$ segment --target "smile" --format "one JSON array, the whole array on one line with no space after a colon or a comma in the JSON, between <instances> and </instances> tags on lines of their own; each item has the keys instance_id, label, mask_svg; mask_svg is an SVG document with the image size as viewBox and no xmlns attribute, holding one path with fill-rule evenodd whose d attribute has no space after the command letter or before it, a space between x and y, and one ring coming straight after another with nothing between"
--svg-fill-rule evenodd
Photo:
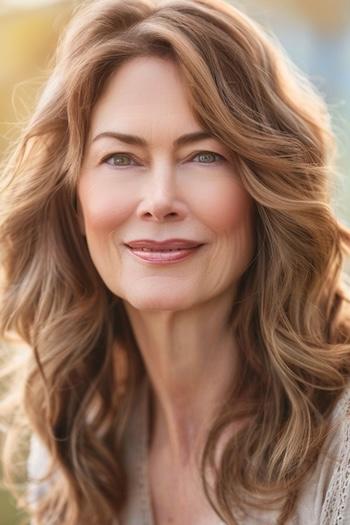
<instances>
[{"instance_id":1,"label":"smile","mask_svg":"<svg viewBox=\"0 0 350 525\"><path fill-rule=\"evenodd\" d=\"M153 264L167 264L180 261L192 255L199 250L204 245L202 245L191 248L171 249L165 249L161 250L158 248L155 250L147 248L131 248L127 246L128 251L139 259Z\"/></svg>"}]
</instances>

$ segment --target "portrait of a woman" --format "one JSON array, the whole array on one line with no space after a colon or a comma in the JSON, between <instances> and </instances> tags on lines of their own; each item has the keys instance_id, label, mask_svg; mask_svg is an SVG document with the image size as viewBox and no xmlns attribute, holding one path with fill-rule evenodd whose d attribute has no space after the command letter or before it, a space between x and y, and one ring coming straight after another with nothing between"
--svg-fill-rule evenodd
<instances>
[{"instance_id":1,"label":"portrait of a woman","mask_svg":"<svg viewBox=\"0 0 350 525\"><path fill-rule=\"evenodd\" d=\"M337 218L330 206L335 142L325 101L267 33L242 11L223 0L96 0L80 4L60 40L52 72L41 92L35 110L1 172L1 336L15 333L29 349L25 367L19 367L8 389L21 388L10 411L0 413L9 426L2 459L8 479L16 480L16 456L27 438L26 474L18 500L34 525L346 525L350 520L350 308L343 266L350 249L350 232Z\"/></svg>"}]
</instances>

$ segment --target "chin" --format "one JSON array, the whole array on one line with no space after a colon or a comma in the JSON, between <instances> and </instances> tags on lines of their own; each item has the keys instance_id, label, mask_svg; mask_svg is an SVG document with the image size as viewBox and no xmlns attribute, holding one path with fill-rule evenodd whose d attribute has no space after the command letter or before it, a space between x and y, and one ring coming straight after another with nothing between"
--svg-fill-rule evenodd
<instances>
[{"instance_id":1,"label":"chin","mask_svg":"<svg viewBox=\"0 0 350 525\"><path fill-rule=\"evenodd\" d=\"M189 300L190 295L188 293L181 296L179 294L175 294L171 291L166 292L162 291L157 291L153 289L143 293L125 294L123 298L126 301L134 308L140 311L177 311L184 310L193 306L195 300Z\"/></svg>"}]
</instances>

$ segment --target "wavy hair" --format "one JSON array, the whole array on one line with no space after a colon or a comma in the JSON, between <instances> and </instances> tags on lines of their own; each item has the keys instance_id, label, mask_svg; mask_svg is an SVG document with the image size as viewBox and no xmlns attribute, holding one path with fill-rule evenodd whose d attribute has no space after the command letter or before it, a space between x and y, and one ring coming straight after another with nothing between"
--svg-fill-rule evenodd
<instances>
[{"instance_id":1,"label":"wavy hair","mask_svg":"<svg viewBox=\"0 0 350 525\"><path fill-rule=\"evenodd\" d=\"M26 345L26 364L9 384L21 388L7 416L3 407L2 420L9 425L3 456L8 478L16 480L14 454L23 448L24 435L37 433L50 454L50 487L30 512L36 524L69 525L111 523L126 502L126 475L121 445L132 399L146 371L121 299L111 294L98 274L78 225L76 183L83 159L91 112L109 77L126 61L139 56L155 56L174 61L184 77L191 106L199 122L228 147L243 185L255 201L256 252L250 266L241 277L229 319L240 349L237 377L209 433L201 462L203 489L213 508L229 525L238 523L234 510L262 504L253 495L264 495L264 506L279 504L279 524L283 524L294 511L298 493L330 430L329 415L350 378L350 313L342 272L344 259L350 248L350 231L336 219L330 203L336 148L326 104L311 84L290 62L277 42L241 11L222 0L97 0L80 5L59 42L52 71L33 112L2 169L1 237L2 280L0 333L4 342L14 332ZM224 430L243 416L250 416L247 425L227 441L219 465L215 460L218 441ZM208 469L216 468L214 492L209 489ZM235 398L249 397L248 406L237 406Z\"/></svg>"}]
</instances>

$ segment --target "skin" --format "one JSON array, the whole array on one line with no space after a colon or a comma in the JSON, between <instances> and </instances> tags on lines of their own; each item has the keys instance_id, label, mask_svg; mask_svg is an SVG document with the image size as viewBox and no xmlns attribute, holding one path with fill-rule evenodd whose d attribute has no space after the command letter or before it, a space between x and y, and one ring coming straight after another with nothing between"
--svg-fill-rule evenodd
<instances>
[{"instance_id":1,"label":"skin","mask_svg":"<svg viewBox=\"0 0 350 525\"><path fill-rule=\"evenodd\" d=\"M162 479L158 490L157 519L161 523L177 521L174 512L180 515L178 523L204 523L210 512L200 496L199 481L194 472L210 424L234 375L236 354L240 351L232 335L225 327L225 320L234 299L237 282L253 256L253 203L228 158L228 150L215 138L209 138L174 149L173 141L181 135L202 129L189 106L184 83L176 66L170 61L154 57L139 57L126 62L110 79L93 110L88 141L77 188L81 228L96 268L108 288L123 300L152 384L150 460L151 485ZM199 251L183 261L168 265L156 266L141 262L123 246L124 242L143 238L164 239L175 237L190 239L206 243ZM126 144L114 138L93 138L107 129L140 136L148 142L146 147ZM171 502L175 490L177 495L177 511ZM212 152L224 156L223 160L210 153L207 157L199 152ZM188 498L188 489L197 494L198 498Z\"/></svg>"}]
</instances>

